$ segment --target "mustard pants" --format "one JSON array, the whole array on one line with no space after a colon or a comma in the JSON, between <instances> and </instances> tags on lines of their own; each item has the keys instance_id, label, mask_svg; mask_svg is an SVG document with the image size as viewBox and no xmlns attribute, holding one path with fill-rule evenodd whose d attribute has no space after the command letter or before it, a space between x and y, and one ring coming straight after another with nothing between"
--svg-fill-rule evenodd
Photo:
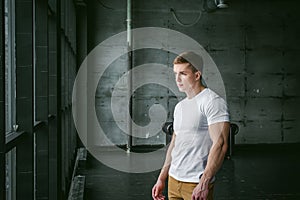
<instances>
[{"instance_id":1,"label":"mustard pants","mask_svg":"<svg viewBox=\"0 0 300 200\"><path fill-rule=\"evenodd\" d=\"M168 194L169 200L191 200L193 191L195 187L196 187L198 183L191 183L179 181L170 176L169 175L168 186ZM209 189L208 200L213 200L213 192L214 184L212 183L209 184Z\"/></svg>"}]
</instances>

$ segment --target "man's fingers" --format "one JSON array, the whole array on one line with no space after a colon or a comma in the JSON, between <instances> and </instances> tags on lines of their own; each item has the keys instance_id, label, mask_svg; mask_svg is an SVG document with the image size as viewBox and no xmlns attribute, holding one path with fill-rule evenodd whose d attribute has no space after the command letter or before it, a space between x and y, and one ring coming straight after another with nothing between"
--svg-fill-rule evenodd
<instances>
[{"instance_id":1,"label":"man's fingers","mask_svg":"<svg viewBox=\"0 0 300 200\"><path fill-rule=\"evenodd\" d=\"M159 192L156 186L154 186L152 190L152 198L155 200L164 200L165 198L163 195L159 194Z\"/></svg>"},{"instance_id":2,"label":"man's fingers","mask_svg":"<svg viewBox=\"0 0 300 200\"><path fill-rule=\"evenodd\" d=\"M159 193L157 187L155 187L154 190L154 196L157 197L158 197Z\"/></svg>"},{"instance_id":3,"label":"man's fingers","mask_svg":"<svg viewBox=\"0 0 300 200\"><path fill-rule=\"evenodd\" d=\"M156 200L156 195L157 197L156 192L156 187L155 185L152 189L152 198Z\"/></svg>"},{"instance_id":4,"label":"man's fingers","mask_svg":"<svg viewBox=\"0 0 300 200\"><path fill-rule=\"evenodd\" d=\"M197 195L196 194L192 194L192 200L198 200L199 199Z\"/></svg>"}]
</instances>

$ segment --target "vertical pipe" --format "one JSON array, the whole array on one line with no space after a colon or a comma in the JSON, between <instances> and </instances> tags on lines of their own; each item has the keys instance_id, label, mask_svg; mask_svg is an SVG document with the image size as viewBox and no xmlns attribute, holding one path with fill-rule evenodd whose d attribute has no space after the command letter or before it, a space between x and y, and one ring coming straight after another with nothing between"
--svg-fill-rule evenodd
<instances>
[{"instance_id":1,"label":"vertical pipe","mask_svg":"<svg viewBox=\"0 0 300 200\"><path fill-rule=\"evenodd\" d=\"M36 119L36 33L35 35L36 31L36 0L33 0L32 3L32 39L33 37L32 44L33 60L32 64L33 72L32 76L33 78L32 82L33 86L33 100L32 98L33 104L33 123L35 123ZM36 200L36 193L37 189L36 184L36 178L37 174L36 167L37 166L36 159L37 154L36 153L36 134L37 133L33 132L33 191L34 189L33 195L33 199Z\"/></svg>"},{"instance_id":2,"label":"vertical pipe","mask_svg":"<svg viewBox=\"0 0 300 200\"><path fill-rule=\"evenodd\" d=\"M127 41L128 47L129 49L127 50L131 50L132 41L131 30L131 22L132 18L131 13L131 0L127 0L127 21L126 19L127 23ZM129 67L131 67L130 65Z\"/></svg>"},{"instance_id":3,"label":"vertical pipe","mask_svg":"<svg viewBox=\"0 0 300 200\"><path fill-rule=\"evenodd\" d=\"M128 70L129 72L132 68L132 43L131 24L132 19L131 12L131 0L127 0L127 39L128 65ZM129 73L128 80L128 93L129 105L129 109L130 115L128 119L128 133L127 150L128 154L131 150L132 144L132 119L131 121L132 115L132 99L130 102L130 99L132 91L132 77L131 73Z\"/></svg>"}]
</instances>

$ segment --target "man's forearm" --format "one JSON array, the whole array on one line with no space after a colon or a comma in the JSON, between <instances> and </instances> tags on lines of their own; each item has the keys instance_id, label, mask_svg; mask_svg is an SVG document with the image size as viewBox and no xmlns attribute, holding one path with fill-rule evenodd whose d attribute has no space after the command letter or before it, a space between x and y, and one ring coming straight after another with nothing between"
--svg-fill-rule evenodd
<instances>
[{"instance_id":1,"label":"man's forearm","mask_svg":"<svg viewBox=\"0 0 300 200\"><path fill-rule=\"evenodd\" d=\"M229 130L229 123L220 123L209 126L209 131L213 144L210 150L208 157L207 164L203 173L199 181L199 183L195 188L193 192L192 199L199 199L199 197L206 199L207 196L209 192L209 185L212 179L215 175L221 166L223 162L227 149L227 141Z\"/></svg>"},{"instance_id":2,"label":"man's forearm","mask_svg":"<svg viewBox=\"0 0 300 200\"><path fill-rule=\"evenodd\" d=\"M171 166L164 166L161 170L160 174L158 178L158 180L165 181L167 179L168 175L169 167Z\"/></svg>"},{"instance_id":3,"label":"man's forearm","mask_svg":"<svg viewBox=\"0 0 300 200\"><path fill-rule=\"evenodd\" d=\"M211 134L213 134L213 145L209 153L207 165L203 174L203 176L210 179L215 175L222 165L225 156L227 151L228 145L228 143L229 123L222 123L218 124L214 125L216 126L211 127Z\"/></svg>"},{"instance_id":4,"label":"man's forearm","mask_svg":"<svg viewBox=\"0 0 300 200\"><path fill-rule=\"evenodd\" d=\"M171 155L174 145L176 136L174 132L173 135L173 136L168 149L166 155L165 161L162 169L161 170L160 174L158 178L159 179L163 181L167 179L169 170L171 163Z\"/></svg>"},{"instance_id":5,"label":"man's forearm","mask_svg":"<svg viewBox=\"0 0 300 200\"><path fill-rule=\"evenodd\" d=\"M208 159L207 165L203 174L205 177L210 179L213 178L222 165L227 149L227 147L228 145L224 143L220 144L217 144L213 146L210 152Z\"/></svg>"}]
</instances>

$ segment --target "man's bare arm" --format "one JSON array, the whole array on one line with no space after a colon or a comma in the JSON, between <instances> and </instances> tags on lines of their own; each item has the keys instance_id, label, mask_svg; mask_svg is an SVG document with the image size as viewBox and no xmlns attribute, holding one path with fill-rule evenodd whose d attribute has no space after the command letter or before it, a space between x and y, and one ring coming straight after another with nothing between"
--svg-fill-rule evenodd
<instances>
[{"instance_id":1,"label":"man's bare arm","mask_svg":"<svg viewBox=\"0 0 300 200\"><path fill-rule=\"evenodd\" d=\"M176 135L177 134L173 133L172 139L168 148L166 155L165 161L162 169L161 170L160 174L158 178L158 179L162 180L166 180L166 179L168 176L168 174L171 162L171 154L174 147L174 146Z\"/></svg>"},{"instance_id":2,"label":"man's bare arm","mask_svg":"<svg viewBox=\"0 0 300 200\"><path fill-rule=\"evenodd\" d=\"M211 138L213 142L208 158L208 160L207 165L203 174L203 176L205 176L209 178L212 178L217 172L222 165L225 156L227 151L228 145L228 138L229 134L230 124L229 122L222 122L220 123L216 123L209 126L209 133Z\"/></svg>"},{"instance_id":3,"label":"man's bare arm","mask_svg":"<svg viewBox=\"0 0 300 200\"><path fill-rule=\"evenodd\" d=\"M219 122L221 123L216 123L209 126L209 133L211 138L213 142L212 146L210 150L206 167L197 187L194 190L192 199L196 199L200 196L205 199L208 193L208 186L211 180L215 175L222 165L228 146L228 138L229 134L230 124L229 122Z\"/></svg>"},{"instance_id":4,"label":"man's bare arm","mask_svg":"<svg viewBox=\"0 0 300 200\"><path fill-rule=\"evenodd\" d=\"M165 198L166 197L162 194L165 186L165 182L168 176L168 174L171 162L171 153L173 149L175 141L176 136L174 132L169 147L167 151L165 161L162 169L156 183L153 187L152 190L152 196L154 200L164 200Z\"/></svg>"}]
</instances>

